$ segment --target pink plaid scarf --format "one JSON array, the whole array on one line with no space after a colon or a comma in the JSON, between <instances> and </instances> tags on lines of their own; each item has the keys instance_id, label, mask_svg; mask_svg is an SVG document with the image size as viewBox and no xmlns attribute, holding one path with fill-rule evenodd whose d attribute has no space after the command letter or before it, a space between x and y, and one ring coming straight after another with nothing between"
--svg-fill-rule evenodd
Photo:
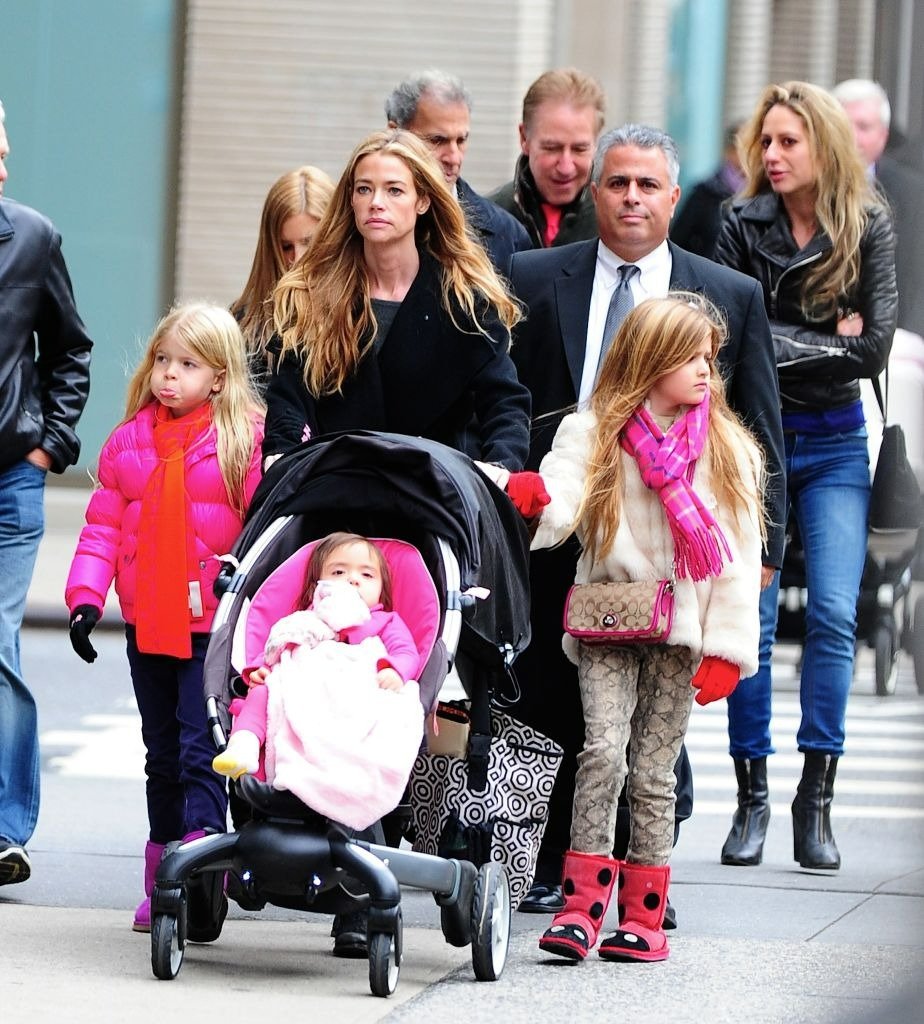
<instances>
[{"instance_id":1,"label":"pink plaid scarf","mask_svg":"<svg viewBox=\"0 0 924 1024\"><path fill-rule=\"evenodd\" d=\"M623 429L620 439L622 447L636 459L643 482L657 494L664 507L674 543L674 564L676 575L698 581L720 574L724 565L723 554L730 560L732 556L724 534L693 488L691 483L695 464L704 447L708 426L708 394L700 405L691 407L664 433L644 406L635 411Z\"/></svg>"}]
</instances>

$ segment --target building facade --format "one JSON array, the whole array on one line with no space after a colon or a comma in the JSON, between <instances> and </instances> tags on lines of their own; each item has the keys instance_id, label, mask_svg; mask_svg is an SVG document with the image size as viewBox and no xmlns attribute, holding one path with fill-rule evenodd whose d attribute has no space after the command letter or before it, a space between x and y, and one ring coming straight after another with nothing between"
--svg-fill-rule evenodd
<instances>
[{"instance_id":1,"label":"building facade","mask_svg":"<svg viewBox=\"0 0 924 1024\"><path fill-rule=\"evenodd\" d=\"M708 174L718 156L723 126L747 113L766 83L800 77L827 87L846 77L875 77L892 96L895 122L908 134L921 138L924 62L911 59L924 45L924 10L912 0L506 0L407 0L385 7L370 0L144 0L134 5L115 0L0 0L6 54L0 85L14 150L6 192L47 212L61 228L81 310L96 339L91 399L84 420L84 465L92 465L103 437L119 416L127 368L159 315L175 300L202 298L227 304L238 294L249 271L263 197L278 175L303 163L315 164L337 178L354 144L384 123L383 98L410 71L435 66L462 76L475 100L464 176L484 192L512 176L523 93L532 80L549 67L574 65L598 77L607 95L607 125L633 120L666 127L680 144L684 184Z\"/></svg>"}]
</instances>

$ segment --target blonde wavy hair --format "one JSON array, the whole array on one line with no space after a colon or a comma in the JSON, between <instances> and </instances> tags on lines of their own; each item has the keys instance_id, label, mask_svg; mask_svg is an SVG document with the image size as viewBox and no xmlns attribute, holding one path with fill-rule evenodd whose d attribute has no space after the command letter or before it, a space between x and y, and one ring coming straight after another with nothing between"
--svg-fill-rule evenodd
<instances>
[{"instance_id":1,"label":"blonde wavy hair","mask_svg":"<svg viewBox=\"0 0 924 1024\"><path fill-rule=\"evenodd\" d=\"M174 307L157 324L147 344L142 360L129 381L123 423L129 421L144 407L157 401L151 389L151 378L156 353L161 342L169 335L212 369L224 372L222 387L208 399L212 407L212 421L216 436L219 467L232 507L242 518L246 508L245 485L255 446L254 422L263 416L264 407L254 388L247 364L244 341L238 323L227 309L204 303L190 303Z\"/></svg>"},{"instance_id":2,"label":"blonde wavy hair","mask_svg":"<svg viewBox=\"0 0 924 1024\"><path fill-rule=\"evenodd\" d=\"M425 143L406 130L390 129L373 133L356 147L341 177L306 258L283 277L274 293L275 328L282 340L282 355L291 354L303 362L305 386L314 397L338 392L354 372L377 326L370 299L370 288L364 257L364 241L355 223L352 196L357 164L366 156L379 153L397 156L410 171L417 197L429 199L429 208L417 218L415 233L417 248L433 257L441 268L442 304L460 331L473 324L477 332L488 335L483 317L492 309L508 332L522 318L519 306L495 271L480 243L469 233L461 207L448 188L440 168Z\"/></svg>"},{"instance_id":3,"label":"blonde wavy hair","mask_svg":"<svg viewBox=\"0 0 924 1024\"><path fill-rule=\"evenodd\" d=\"M597 421L583 497L575 522L584 524L584 544L592 557L611 548L620 522L623 482L620 436L631 415L642 405L656 383L688 362L707 338L710 344L710 366L708 439L700 457L709 471L717 499L722 506L732 509L737 524L755 514L753 482L741 478L738 457L757 442L726 403L723 380L716 367L717 353L728 335L723 316L709 300L697 293L674 291L665 298L644 300L627 315L606 355L589 405ZM755 516L765 537L763 509L757 508ZM763 495L762 469L757 465L758 495Z\"/></svg>"},{"instance_id":4,"label":"blonde wavy hair","mask_svg":"<svg viewBox=\"0 0 924 1024\"><path fill-rule=\"evenodd\" d=\"M334 182L325 172L314 166L305 165L283 175L275 181L268 191L262 210L257 243L249 276L241 294L229 308L239 321L249 353L264 356L273 328L272 294L276 284L289 269L281 238L283 226L290 217L306 214L318 221L322 219L333 192Z\"/></svg>"},{"instance_id":5,"label":"blonde wavy hair","mask_svg":"<svg viewBox=\"0 0 924 1024\"><path fill-rule=\"evenodd\" d=\"M800 304L807 319L817 321L835 315L860 278L860 243L871 208L882 206L867 178L849 120L840 103L826 90L806 82L792 81L783 84L772 84L765 88L751 117L740 130L738 141L739 156L747 178L741 194L747 198L770 190L771 186L762 159L763 149L761 141L764 119L773 106L783 106L792 111L803 123L815 173L815 215L819 226L832 241L830 254L811 267L804 280Z\"/></svg>"}]
</instances>

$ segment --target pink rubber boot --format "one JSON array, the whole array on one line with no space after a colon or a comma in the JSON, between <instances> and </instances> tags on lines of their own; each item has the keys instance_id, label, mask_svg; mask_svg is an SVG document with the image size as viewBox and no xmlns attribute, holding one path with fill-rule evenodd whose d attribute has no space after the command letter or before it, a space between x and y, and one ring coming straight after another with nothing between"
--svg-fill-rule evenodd
<instances>
[{"instance_id":1,"label":"pink rubber boot","mask_svg":"<svg viewBox=\"0 0 924 1024\"><path fill-rule=\"evenodd\" d=\"M132 927L135 932L150 932L151 924L151 910L150 906L156 872L165 850L165 845L148 841L145 847L144 889L145 897L138 906L135 912Z\"/></svg>"},{"instance_id":2,"label":"pink rubber boot","mask_svg":"<svg viewBox=\"0 0 924 1024\"><path fill-rule=\"evenodd\" d=\"M618 902L620 926L613 936L603 939L597 953L603 960L620 961L660 961L668 958L670 951L668 941L663 928L664 909L667 902L671 867L640 865L624 861L622 866Z\"/></svg>"},{"instance_id":3,"label":"pink rubber boot","mask_svg":"<svg viewBox=\"0 0 924 1024\"><path fill-rule=\"evenodd\" d=\"M563 891L565 898L565 909L554 916L552 924L539 939L539 946L544 951L573 960L583 960L596 944L613 888L619 876L620 862L610 857L567 850L563 865Z\"/></svg>"}]
</instances>

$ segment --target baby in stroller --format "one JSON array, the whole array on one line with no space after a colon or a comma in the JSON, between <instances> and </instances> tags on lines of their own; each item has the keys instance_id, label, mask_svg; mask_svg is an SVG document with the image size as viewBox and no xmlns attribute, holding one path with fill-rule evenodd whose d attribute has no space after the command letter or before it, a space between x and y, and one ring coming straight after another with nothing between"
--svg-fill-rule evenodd
<instances>
[{"instance_id":1,"label":"baby in stroller","mask_svg":"<svg viewBox=\"0 0 924 1024\"><path fill-rule=\"evenodd\" d=\"M388 562L380 546L359 535L338 531L312 545L297 607L272 626L263 653L263 664L241 673L250 689L245 699L231 704L235 718L227 748L212 761L216 771L235 779L247 772L268 780L277 789L290 791L315 810L355 829L365 829L399 803L420 745L423 713L415 677L421 659L411 632L392 605L392 581ZM259 757L265 743L265 761Z\"/></svg>"},{"instance_id":2,"label":"baby in stroller","mask_svg":"<svg viewBox=\"0 0 924 1024\"><path fill-rule=\"evenodd\" d=\"M330 914L368 911L369 984L376 995L389 995L395 988L401 953L400 884L430 891L439 905L443 934L452 945L470 945L476 978L493 981L504 967L509 931L510 899L505 872L496 861L482 865L369 842L354 833L399 800L423 736L423 713L430 710L459 648L467 664L490 674L511 661L528 641L527 600L521 600L529 573L526 529L507 498L481 475L467 458L434 442L391 435L357 432L320 439L280 460L265 477L230 562L205 664L205 697L217 744L223 747L246 666L262 666L272 628L290 610L303 614L308 564L322 539L343 523L363 537L374 538L390 570L393 608L413 638L414 662L390 654L387 665L400 675L401 691L387 691L367 677L365 684L383 698L404 699L415 708L404 724L405 764L386 799L352 819L348 801L337 797L325 808L314 789L306 802L289 787L280 792L278 748L273 786L245 770L235 785L253 809L253 818L233 834L207 836L169 850L158 871L153 895L152 967L157 978L172 979L180 969L187 941L212 942L221 934L224 878L242 909L257 910L266 904ZM293 643L278 635L291 663L338 644ZM269 676L270 686L250 686L245 705L261 690L272 721L273 678L278 667ZM338 676L324 692L338 700L348 689ZM261 714L258 701L250 721L259 742ZM253 767L252 757L242 765L234 753L230 774ZM492 596L476 603L465 591L478 588ZM374 744L366 739L353 750L361 759ZM302 676L301 693L314 692Z\"/></svg>"}]
</instances>

